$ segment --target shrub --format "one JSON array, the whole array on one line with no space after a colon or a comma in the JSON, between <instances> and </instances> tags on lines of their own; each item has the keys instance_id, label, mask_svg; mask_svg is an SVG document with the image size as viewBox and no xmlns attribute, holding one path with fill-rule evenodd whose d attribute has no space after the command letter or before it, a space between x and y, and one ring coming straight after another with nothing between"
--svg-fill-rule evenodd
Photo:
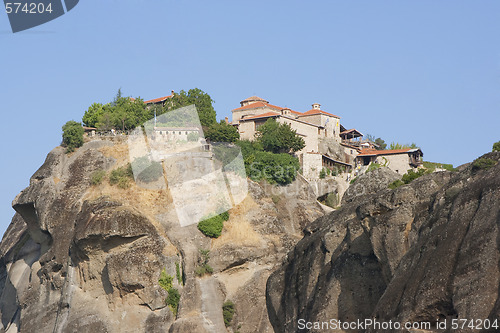
<instances>
[{"instance_id":1,"label":"shrub","mask_svg":"<svg viewBox=\"0 0 500 333\"><path fill-rule=\"evenodd\" d=\"M206 274L212 274L213 272L213 268L208 264L209 258L209 250L200 249L200 256L198 259L198 265L195 269L195 274L200 277L201 277Z\"/></svg>"},{"instance_id":2,"label":"shrub","mask_svg":"<svg viewBox=\"0 0 500 333\"><path fill-rule=\"evenodd\" d=\"M494 160L489 158L479 158L475 160L472 165L472 169L473 171L477 171L481 169L488 169L492 167L497 164L497 161Z\"/></svg>"},{"instance_id":3,"label":"shrub","mask_svg":"<svg viewBox=\"0 0 500 333\"><path fill-rule=\"evenodd\" d=\"M109 183L112 185L118 185L118 187L123 188L128 188L130 184L130 180L133 179L133 174L130 162L127 166L117 168L117 169L112 170L110 175L109 178Z\"/></svg>"},{"instance_id":4,"label":"shrub","mask_svg":"<svg viewBox=\"0 0 500 333\"><path fill-rule=\"evenodd\" d=\"M326 176L326 172L324 168L320 171L319 176L320 179L324 179Z\"/></svg>"},{"instance_id":5,"label":"shrub","mask_svg":"<svg viewBox=\"0 0 500 333\"><path fill-rule=\"evenodd\" d=\"M271 198L274 204L278 204L280 201L281 197L278 195L272 195L272 197Z\"/></svg>"},{"instance_id":6,"label":"shrub","mask_svg":"<svg viewBox=\"0 0 500 333\"><path fill-rule=\"evenodd\" d=\"M276 154L269 152L263 150L262 145L258 142L252 142L245 140L241 140L236 143L241 149L245 165L246 174L251 179L258 182L263 179L272 184L286 185L292 182L296 179L296 174L300 167L299 162L297 158L286 153Z\"/></svg>"},{"instance_id":7,"label":"shrub","mask_svg":"<svg viewBox=\"0 0 500 333\"><path fill-rule=\"evenodd\" d=\"M206 236L213 238L218 238L221 234L222 229L224 220L222 216L221 215L217 215L210 218L204 220L198 223L198 229Z\"/></svg>"},{"instance_id":8,"label":"shrub","mask_svg":"<svg viewBox=\"0 0 500 333\"><path fill-rule=\"evenodd\" d=\"M95 171L95 172L91 174L91 184L95 186L101 184L106 174L107 173L103 170L98 170L100 171Z\"/></svg>"},{"instance_id":9,"label":"shrub","mask_svg":"<svg viewBox=\"0 0 500 333\"><path fill-rule=\"evenodd\" d=\"M495 152L495 151L500 152L500 141L499 141L493 144L493 146L492 151Z\"/></svg>"},{"instance_id":10,"label":"shrub","mask_svg":"<svg viewBox=\"0 0 500 333\"><path fill-rule=\"evenodd\" d=\"M353 178L350 182L350 184L354 184L356 182L357 178L356 176L355 178Z\"/></svg>"},{"instance_id":11,"label":"shrub","mask_svg":"<svg viewBox=\"0 0 500 333\"><path fill-rule=\"evenodd\" d=\"M175 263L176 267L176 271L177 281L181 284L183 283L182 279L182 275L180 270L180 266L178 262Z\"/></svg>"},{"instance_id":12,"label":"shrub","mask_svg":"<svg viewBox=\"0 0 500 333\"><path fill-rule=\"evenodd\" d=\"M77 148L82 146L84 142L83 138L84 130L81 124L75 121L68 121L62 128L63 132L62 137L62 144L67 148L66 153L73 152Z\"/></svg>"},{"instance_id":13,"label":"shrub","mask_svg":"<svg viewBox=\"0 0 500 333\"><path fill-rule=\"evenodd\" d=\"M172 276L168 275L165 268L161 271L161 272L159 280L158 280L160 287L167 291L171 288L172 288L173 278Z\"/></svg>"},{"instance_id":14,"label":"shrub","mask_svg":"<svg viewBox=\"0 0 500 333\"><path fill-rule=\"evenodd\" d=\"M224 322L226 327L228 327L230 324L233 318L235 311L234 304L232 301L228 300L229 301L224 302L223 306L222 306Z\"/></svg>"},{"instance_id":15,"label":"shrub","mask_svg":"<svg viewBox=\"0 0 500 333\"><path fill-rule=\"evenodd\" d=\"M168 289L168 295L166 300L166 304L170 307L171 310L174 315L177 315L180 298L180 294L178 290L176 288L172 287Z\"/></svg>"},{"instance_id":16,"label":"shrub","mask_svg":"<svg viewBox=\"0 0 500 333\"><path fill-rule=\"evenodd\" d=\"M406 184L403 181L398 179L399 180L396 180L388 185L388 188L393 189L394 189L400 186Z\"/></svg>"},{"instance_id":17,"label":"shrub","mask_svg":"<svg viewBox=\"0 0 500 333\"><path fill-rule=\"evenodd\" d=\"M408 170L406 174L403 175L402 180L405 184L407 184L425 174L428 172L426 169L422 168L416 172L413 170Z\"/></svg>"},{"instance_id":18,"label":"shrub","mask_svg":"<svg viewBox=\"0 0 500 333\"><path fill-rule=\"evenodd\" d=\"M368 167L366 172L368 173L380 168L382 166L378 163L377 163L373 162L375 163L370 163L369 167Z\"/></svg>"}]
</instances>

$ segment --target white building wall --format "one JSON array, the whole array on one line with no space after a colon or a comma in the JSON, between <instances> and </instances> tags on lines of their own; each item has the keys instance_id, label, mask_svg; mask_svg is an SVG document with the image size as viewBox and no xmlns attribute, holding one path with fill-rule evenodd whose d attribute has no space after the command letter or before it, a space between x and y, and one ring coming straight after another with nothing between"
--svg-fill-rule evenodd
<instances>
[{"instance_id":1,"label":"white building wall","mask_svg":"<svg viewBox=\"0 0 500 333\"><path fill-rule=\"evenodd\" d=\"M377 156L376 161L381 165L387 163L386 166L392 170L402 175L406 173L409 169L413 169L409 164L409 157L407 153L400 154L386 155L381 156Z\"/></svg>"}]
</instances>

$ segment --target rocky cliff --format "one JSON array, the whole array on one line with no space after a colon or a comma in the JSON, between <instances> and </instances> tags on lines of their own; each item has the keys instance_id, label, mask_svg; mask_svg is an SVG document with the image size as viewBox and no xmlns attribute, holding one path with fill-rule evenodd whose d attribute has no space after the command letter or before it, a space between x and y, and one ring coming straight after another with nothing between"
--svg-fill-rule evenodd
<instances>
[{"instance_id":1,"label":"rocky cliff","mask_svg":"<svg viewBox=\"0 0 500 333\"><path fill-rule=\"evenodd\" d=\"M144 189L132 183L128 189L112 186L105 181L97 185L90 184L95 171L109 172L126 164L128 160L126 142L93 140L68 156L60 146L51 152L43 165L31 178L30 185L15 198L13 205L16 213L0 245L0 298L1 332L237 332L272 332L265 304L265 284L274 267L303 235L302 230L311 222L324 214L306 183L300 181L279 190L271 186L249 182L249 196L242 203L230 210L230 216L218 240L205 237L194 224L183 228L172 218L172 200L167 189ZM163 271L173 278L172 284L180 293L178 312L166 305L167 292L158 283ZM194 274L201 261L201 250L210 250L208 264L214 269L212 274ZM222 307L225 300L232 300L236 314L228 327L224 324Z\"/></svg>"},{"instance_id":2,"label":"rocky cliff","mask_svg":"<svg viewBox=\"0 0 500 333\"><path fill-rule=\"evenodd\" d=\"M488 163L476 163L463 166L456 172L438 172L423 176L394 190L363 191L363 195L346 196L342 208L320 218L305 229L306 235L288 254L282 265L269 278L267 284L267 305L270 319L276 332L325 332L320 329L300 329L298 321L322 322L334 319L349 322L369 318L384 322L430 322L437 331L436 322L447 322L448 331L480 332L480 329L450 330L452 319L482 319L499 320L500 312L499 282L500 238L500 153L490 153L482 157L498 162L488 169ZM356 331L377 332L408 332L404 330L364 328ZM373 180L360 178L355 182L360 188L373 186ZM497 328L483 331L498 332Z\"/></svg>"}]
</instances>

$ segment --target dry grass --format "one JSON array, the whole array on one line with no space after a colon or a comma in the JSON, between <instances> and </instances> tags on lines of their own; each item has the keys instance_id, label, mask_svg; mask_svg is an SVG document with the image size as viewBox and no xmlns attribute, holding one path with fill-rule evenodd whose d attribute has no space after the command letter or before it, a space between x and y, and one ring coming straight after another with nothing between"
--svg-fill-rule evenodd
<instances>
[{"instance_id":1,"label":"dry grass","mask_svg":"<svg viewBox=\"0 0 500 333\"><path fill-rule=\"evenodd\" d=\"M115 144L111 146L107 146L97 149L107 157L112 157L116 159L117 163L117 167L125 165L129 162L129 150L128 146L126 142L122 143Z\"/></svg>"},{"instance_id":2,"label":"dry grass","mask_svg":"<svg viewBox=\"0 0 500 333\"><path fill-rule=\"evenodd\" d=\"M94 200L103 196L109 196L112 200L116 200L126 206L132 207L148 218L155 227L158 233L163 237L168 240L168 238L156 216L167 213L171 208L172 200L169 189L154 190L141 188L132 180L129 188L125 189L110 185L105 178L101 184L97 186L92 186L86 194L84 200ZM163 253L166 255L172 255L177 254L177 250L170 242Z\"/></svg>"},{"instance_id":3,"label":"dry grass","mask_svg":"<svg viewBox=\"0 0 500 333\"><path fill-rule=\"evenodd\" d=\"M249 195L245 200L237 206L230 210L230 219L224 223L224 228L221 236L213 241L212 245L213 249L219 248L229 243L234 245L243 246L258 246L262 245L263 236L256 232L246 218L248 211L257 208L257 204Z\"/></svg>"},{"instance_id":4,"label":"dry grass","mask_svg":"<svg viewBox=\"0 0 500 333\"><path fill-rule=\"evenodd\" d=\"M56 177L53 177L53 180L55 184L57 184L61 181L60 178Z\"/></svg>"}]
</instances>

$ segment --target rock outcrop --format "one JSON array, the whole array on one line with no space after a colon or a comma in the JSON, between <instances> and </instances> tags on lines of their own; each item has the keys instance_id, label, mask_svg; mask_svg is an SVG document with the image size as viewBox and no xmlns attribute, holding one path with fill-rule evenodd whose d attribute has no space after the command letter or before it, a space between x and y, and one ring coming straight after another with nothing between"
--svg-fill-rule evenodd
<instances>
[{"instance_id":1,"label":"rock outcrop","mask_svg":"<svg viewBox=\"0 0 500 333\"><path fill-rule=\"evenodd\" d=\"M109 175L111 170L126 165L128 149L122 140L115 141L93 140L68 156L60 146L51 152L43 165L31 178L30 186L20 193L12 203L16 213L0 245L0 332L225 332L272 332L265 305L265 283L273 268L303 235L301 230L324 213L306 183L298 181L288 187L279 189L250 182L248 196L241 204L233 208L220 238L212 239L205 236L193 225L181 227L173 217L172 199L165 189L143 189L133 183L126 189L109 185L106 180L98 185L91 185L94 172L104 171ZM181 293L177 314L164 302L168 294L158 283L163 269L173 278L172 285ZM213 269L213 275L198 276L195 272L200 263L200 250L210 250L208 263ZM236 312L230 326L225 328L221 307L227 299L234 303Z\"/></svg>"},{"instance_id":2,"label":"rock outcrop","mask_svg":"<svg viewBox=\"0 0 500 333\"><path fill-rule=\"evenodd\" d=\"M301 330L298 323L301 318L306 322L324 322L333 319L350 322L372 318L382 322L428 322L434 325L447 320L449 332L452 319L481 319L500 320L499 270L500 250L500 162L490 168L478 168L470 164L461 168L456 172L438 172L423 176L394 190L386 189L351 200L347 195L344 207L317 220L305 229L306 235L287 256L281 267L272 274L267 283L267 307L275 332L324 332L320 329ZM366 328L358 332L407 332L407 330ZM490 153L482 157L500 161L500 153ZM361 177L357 181L361 186L370 181ZM468 331L479 332L478 328Z\"/></svg>"}]
</instances>

